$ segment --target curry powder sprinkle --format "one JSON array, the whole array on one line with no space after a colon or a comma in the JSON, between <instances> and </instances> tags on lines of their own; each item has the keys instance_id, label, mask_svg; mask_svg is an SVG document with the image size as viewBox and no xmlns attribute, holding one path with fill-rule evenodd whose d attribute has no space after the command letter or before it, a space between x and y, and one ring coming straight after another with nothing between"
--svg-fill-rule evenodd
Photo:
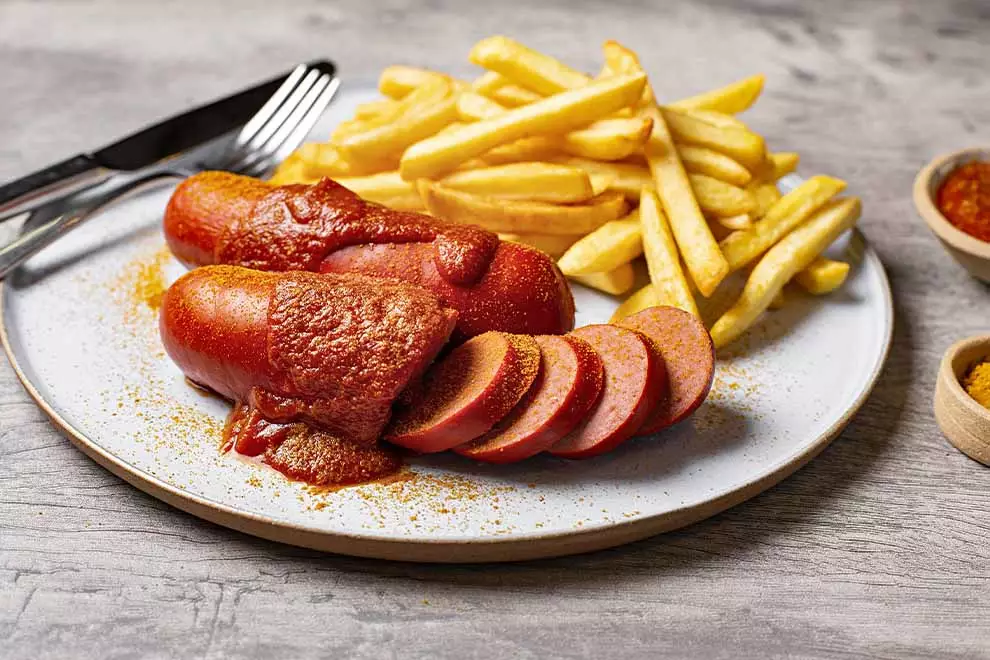
<instances>
[{"instance_id":1,"label":"curry powder sprinkle","mask_svg":"<svg viewBox=\"0 0 990 660\"><path fill-rule=\"evenodd\" d=\"M971 397L983 406L990 409L990 360L985 359L973 367L964 379L963 384L965 388Z\"/></svg>"}]
</instances>

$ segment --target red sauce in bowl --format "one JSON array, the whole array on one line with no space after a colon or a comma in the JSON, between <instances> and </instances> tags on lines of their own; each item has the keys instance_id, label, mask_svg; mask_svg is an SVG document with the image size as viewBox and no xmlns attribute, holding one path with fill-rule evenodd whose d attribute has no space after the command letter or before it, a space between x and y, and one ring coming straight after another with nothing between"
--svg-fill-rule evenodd
<instances>
[{"instance_id":1,"label":"red sauce in bowl","mask_svg":"<svg viewBox=\"0 0 990 660\"><path fill-rule=\"evenodd\" d=\"M937 207L949 222L962 231L982 241L990 242L990 162L973 161L960 166L951 172L939 188L936 197Z\"/></svg>"}]
</instances>

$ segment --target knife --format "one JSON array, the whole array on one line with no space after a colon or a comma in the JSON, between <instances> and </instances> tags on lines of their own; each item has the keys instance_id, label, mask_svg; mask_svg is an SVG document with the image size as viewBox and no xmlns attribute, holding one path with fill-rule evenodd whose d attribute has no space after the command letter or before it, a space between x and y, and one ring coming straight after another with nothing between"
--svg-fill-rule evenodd
<instances>
[{"instance_id":1,"label":"knife","mask_svg":"<svg viewBox=\"0 0 990 660\"><path fill-rule=\"evenodd\" d=\"M116 172L140 169L224 135L246 123L268 99L288 76L289 72L243 91L172 117L90 153L79 154L34 173L0 186L0 222L27 212L104 180ZM327 61L313 61L310 66L333 71L333 65Z\"/></svg>"}]
</instances>

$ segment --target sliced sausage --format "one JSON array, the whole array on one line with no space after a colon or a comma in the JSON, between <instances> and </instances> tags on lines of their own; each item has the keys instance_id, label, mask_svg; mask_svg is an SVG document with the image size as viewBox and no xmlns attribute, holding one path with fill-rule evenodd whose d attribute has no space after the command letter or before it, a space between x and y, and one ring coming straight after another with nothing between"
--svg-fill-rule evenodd
<instances>
[{"instance_id":1,"label":"sliced sausage","mask_svg":"<svg viewBox=\"0 0 990 660\"><path fill-rule=\"evenodd\" d=\"M663 361L650 340L637 331L612 325L590 325L576 329L572 334L588 342L602 359L605 379L601 397L584 421L551 448L552 455L568 458L586 458L611 450L632 436L640 428L663 394L665 377Z\"/></svg>"},{"instance_id":2,"label":"sliced sausage","mask_svg":"<svg viewBox=\"0 0 990 660\"><path fill-rule=\"evenodd\" d=\"M453 448L456 453L485 462L508 463L523 460L548 449L581 422L598 399L602 389L604 372L601 358L587 342L574 336L544 336L535 337L541 353L541 367L539 376L525 396L510 412L487 433L472 442Z\"/></svg>"},{"instance_id":3,"label":"sliced sausage","mask_svg":"<svg viewBox=\"0 0 990 660\"><path fill-rule=\"evenodd\" d=\"M482 435L507 414L523 397L536 379L540 368L540 349L534 337L498 332L487 332L471 339L452 351L426 373L419 396L397 412L384 438L390 442L423 453L439 452L461 445Z\"/></svg>"},{"instance_id":4,"label":"sliced sausage","mask_svg":"<svg viewBox=\"0 0 990 660\"><path fill-rule=\"evenodd\" d=\"M662 353L667 372L669 385L667 394L660 401L637 434L655 433L684 419L697 409L706 398L713 383L715 355L712 339L700 319L689 313L676 308L663 306L649 308L618 321L620 326L639 331L654 340Z\"/></svg>"}]
</instances>

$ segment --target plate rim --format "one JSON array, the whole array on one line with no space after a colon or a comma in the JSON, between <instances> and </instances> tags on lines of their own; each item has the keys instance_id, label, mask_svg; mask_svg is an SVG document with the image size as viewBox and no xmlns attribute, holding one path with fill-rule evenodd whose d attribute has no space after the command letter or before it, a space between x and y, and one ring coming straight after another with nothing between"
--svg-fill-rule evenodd
<instances>
[{"instance_id":1,"label":"plate rim","mask_svg":"<svg viewBox=\"0 0 990 660\"><path fill-rule=\"evenodd\" d=\"M883 296L886 326L880 355L856 399L832 424L801 452L770 467L755 479L717 497L664 512L589 530L572 530L470 539L405 539L316 529L236 507L184 490L127 462L97 444L69 422L46 400L30 379L18 360L10 341L5 311L6 283L0 281L0 343L16 376L30 397L55 426L78 449L102 467L147 494L185 512L218 525L273 541L338 554L379 559L433 563L508 562L564 556L604 549L643 539L695 523L720 513L770 488L800 469L827 447L845 428L870 396L889 356L895 321L892 290L882 260L857 227L854 231L865 245L863 263L869 262L875 269Z\"/></svg>"}]
</instances>

